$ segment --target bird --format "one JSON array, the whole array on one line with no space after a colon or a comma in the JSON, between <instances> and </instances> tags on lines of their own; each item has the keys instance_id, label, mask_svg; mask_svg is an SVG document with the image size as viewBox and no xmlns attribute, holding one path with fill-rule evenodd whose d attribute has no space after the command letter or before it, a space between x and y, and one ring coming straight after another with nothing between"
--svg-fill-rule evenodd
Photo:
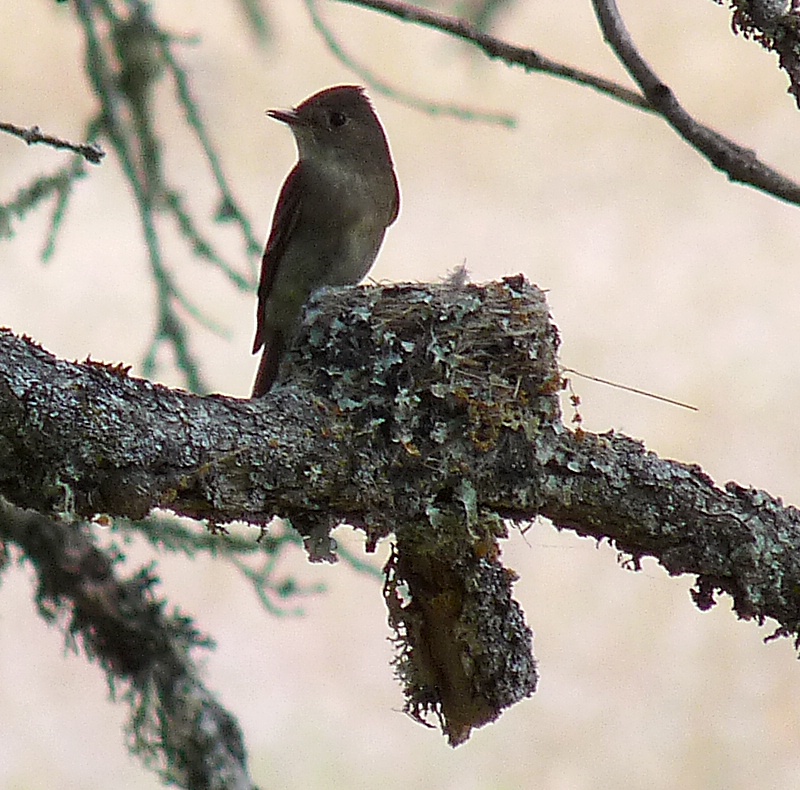
<instances>
[{"instance_id":1,"label":"bird","mask_svg":"<svg viewBox=\"0 0 800 790\"><path fill-rule=\"evenodd\" d=\"M282 357L299 330L303 306L313 292L325 286L356 285L370 270L382 244L387 228L397 219L401 202L397 177L385 132L363 87L352 85L339 85L319 91L291 110L268 110L266 115L288 125L294 136L299 157L280 190L261 264L253 354L262 351L251 397L263 397L276 381Z\"/></svg>"}]
</instances>

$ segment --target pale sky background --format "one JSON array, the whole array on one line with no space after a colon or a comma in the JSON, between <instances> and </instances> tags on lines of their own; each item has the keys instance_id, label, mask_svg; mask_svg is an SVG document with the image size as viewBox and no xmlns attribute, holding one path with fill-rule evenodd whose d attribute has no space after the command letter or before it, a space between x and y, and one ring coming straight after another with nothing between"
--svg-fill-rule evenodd
<instances>
[{"instance_id":1,"label":"pale sky background","mask_svg":"<svg viewBox=\"0 0 800 790\"><path fill-rule=\"evenodd\" d=\"M517 115L516 130L429 116L370 91L390 139L402 190L402 211L371 274L386 281L434 280L465 259L475 281L521 272L548 291L565 365L696 404L697 414L579 380L585 429L624 431L663 456L700 464L720 485L730 479L800 503L800 359L800 241L798 209L727 181L657 119L576 86L493 62L447 37L335 2L319 2L320 10L351 52L384 80L423 97ZM504 543L505 560L521 577L514 590L533 629L541 677L539 691L453 751L437 731L423 729L401 713L402 694L389 665L392 653L380 586L342 566L309 567L300 553L285 565L304 581L325 583L329 593L305 602L306 617L277 619L264 613L242 581L219 561L162 560L160 590L216 638L219 647L204 659L205 678L244 728L254 778L262 787L475 790L629 788L788 788L800 785L800 664L789 640L762 644L772 627L737 621L725 596L711 613L697 612L688 594L692 578L670 578L651 560L636 574L620 568L614 550L541 523ZM111 154L77 186L54 261L39 262L49 211L38 211L0 249L0 323L32 337L59 356L140 365L154 320L153 288L132 202ZM299 0L270 3L276 38L266 51L254 46L231 1L155 3L158 18L173 31L201 38L180 53L235 193L265 238L279 186L295 160L290 133L264 116L265 108L291 106L325 86L359 81L326 50ZM64 651L62 634L46 627L34 612L31 568L6 569L0 595L0 789L154 788L161 786L123 747L124 709L110 704L101 670ZM643 53L691 111L797 179L800 119L772 55L730 33L729 12L707 0L651 1L620 4ZM3 16L1 118L77 139L96 104L85 85L81 34L66 3L0 0ZM214 391L246 397L257 361L250 355L255 298L232 291L177 243L169 246L170 262L201 306L231 331L227 341L196 331L191 342ZM548 55L626 81L598 33L589 1L537 0L504 15L496 34ZM165 80L157 97L172 182L192 189L193 207L209 217L218 199ZM31 176L68 162L67 155L4 136L0 138L1 200L8 200ZM214 238L230 260L243 260L243 248L231 230L215 229ZM344 527L336 538L357 548L359 537ZM162 365L159 380L176 385L178 378Z\"/></svg>"}]
</instances>

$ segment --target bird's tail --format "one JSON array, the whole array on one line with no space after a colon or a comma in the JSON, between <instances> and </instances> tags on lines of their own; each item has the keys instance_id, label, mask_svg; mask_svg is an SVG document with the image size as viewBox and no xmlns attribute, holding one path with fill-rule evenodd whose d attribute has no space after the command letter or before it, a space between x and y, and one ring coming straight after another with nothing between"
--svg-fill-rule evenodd
<instances>
[{"instance_id":1,"label":"bird's tail","mask_svg":"<svg viewBox=\"0 0 800 790\"><path fill-rule=\"evenodd\" d=\"M269 333L265 339L262 353L252 392L252 398L264 397L271 388L278 374L280 363L284 350L284 344L279 334Z\"/></svg>"}]
</instances>

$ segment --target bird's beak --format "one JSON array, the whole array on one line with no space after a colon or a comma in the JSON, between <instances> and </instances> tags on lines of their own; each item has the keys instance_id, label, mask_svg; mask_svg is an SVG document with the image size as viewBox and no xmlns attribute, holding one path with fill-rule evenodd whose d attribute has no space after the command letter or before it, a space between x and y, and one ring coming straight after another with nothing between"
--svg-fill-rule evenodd
<instances>
[{"instance_id":1,"label":"bird's beak","mask_svg":"<svg viewBox=\"0 0 800 790\"><path fill-rule=\"evenodd\" d=\"M270 117L291 126L301 125L301 122L295 110L268 109L265 113Z\"/></svg>"}]
</instances>

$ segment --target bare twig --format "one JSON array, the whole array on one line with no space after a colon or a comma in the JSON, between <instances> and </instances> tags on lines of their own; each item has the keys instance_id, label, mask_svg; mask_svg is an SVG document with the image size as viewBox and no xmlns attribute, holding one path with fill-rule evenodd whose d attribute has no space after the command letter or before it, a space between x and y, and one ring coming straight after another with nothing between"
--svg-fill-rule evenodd
<instances>
[{"instance_id":1,"label":"bare twig","mask_svg":"<svg viewBox=\"0 0 800 790\"><path fill-rule=\"evenodd\" d=\"M37 143L42 143L58 149L69 149L82 156L90 163L99 164L106 153L96 144L76 144L60 138L42 132L39 126L23 127L7 122L0 122L0 130L7 132L22 139L29 145Z\"/></svg>"},{"instance_id":2,"label":"bare twig","mask_svg":"<svg viewBox=\"0 0 800 790\"><path fill-rule=\"evenodd\" d=\"M584 373L572 368L566 367L561 370L566 373L571 373L585 379L606 385L611 387L629 392L666 403L684 408L691 411L698 411L698 407L661 395L628 385L623 384L600 377Z\"/></svg>"},{"instance_id":3,"label":"bare twig","mask_svg":"<svg viewBox=\"0 0 800 790\"><path fill-rule=\"evenodd\" d=\"M512 114L484 112L466 107L447 103L426 101L410 93L391 87L381 80L371 71L356 61L336 38L319 13L316 0L304 0L314 25L333 54L349 69L368 85L373 93L380 93L431 115L447 115L464 120L490 123L512 128L516 126L517 120Z\"/></svg>"},{"instance_id":4,"label":"bare twig","mask_svg":"<svg viewBox=\"0 0 800 790\"><path fill-rule=\"evenodd\" d=\"M636 108L661 115L687 142L698 150L717 168L728 174L730 179L754 187L789 203L800 205L800 185L759 160L754 151L740 145L692 118L679 103L670 88L657 77L635 48L613 1L592 0L606 38L631 75L642 89L644 96L617 83L544 57L533 50L513 45L486 34L467 21L432 11L401 0L338 0L391 15L403 20L434 28L476 45L492 58L498 58L511 65L520 65L528 71L538 71L579 83Z\"/></svg>"},{"instance_id":5,"label":"bare twig","mask_svg":"<svg viewBox=\"0 0 800 790\"><path fill-rule=\"evenodd\" d=\"M339 0L339 1L361 6L394 16L400 19L433 28L474 44L490 57L499 59L510 65L521 65L525 70L547 73L594 89L622 102L650 112L654 111L645 98L637 92L610 80L550 59L531 49L514 45L487 34L471 23L461 18L449 16L399 0Z\"/></svg>"},{"instance_id":6,"label":"bare twig","mask_svg":"<svg viewBox=\"0 0 800 790\"><path fill-rule=\"evenodd\" d=\"M750 185L788 202L800 205L800 185L760 161L753 150L745 148L695 120L682 106L671 89L654 72L638 51L619 13L615 0L592 0L596 15L605 38L627 70L640 87L652 106L685 140L702 154L717 168L728 174L731 180Z\"/></svg>"}]
</instances>

